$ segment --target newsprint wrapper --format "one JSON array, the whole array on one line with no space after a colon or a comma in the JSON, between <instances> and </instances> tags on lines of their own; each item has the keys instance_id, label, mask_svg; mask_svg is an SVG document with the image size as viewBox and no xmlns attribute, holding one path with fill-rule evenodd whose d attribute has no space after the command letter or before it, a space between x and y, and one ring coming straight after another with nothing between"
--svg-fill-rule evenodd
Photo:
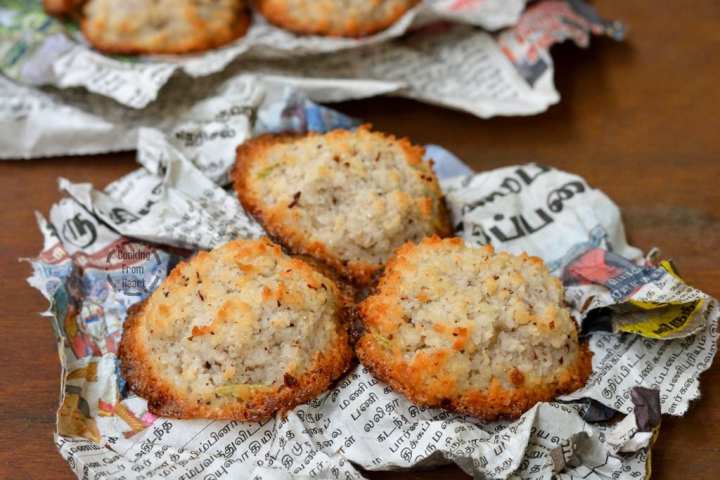
<instances>
[{"instance_id":1,"label":"newsprint wrapper","mask_svg":"<svg viewBox=\"0 0 720 480\"><path fill-rule=\"evenodd\" d=\"M682 415L699 395L699 375L710 366L717 349L718 301L684 283L669 262L660 260L656 251L646 257L627 243L618 207L604 194L576 175L531 163L476 174L440 146L427 146L427 155L436 161L457 233L471 246L490 242L498 249L541 256L565 285L567 301L594 354L592 375L585 388L552 402L538 404L514 422L483 423L472 418L414 405L358 365L321 397L262 423L161 419L148 412L146 401L130 393L120 374L116 352L128 308L154 290L177 263L199 249L208 249L234 238L254 238L264 232L243 210L232 192L224 189L234 144L251 135L274 130L323 131L340 126L351 127L357 122L309 101L296 92L287 91L271 102L233 107L225 119L239 133L235 137L167 135L157 129L140 129L137 146L140 168L102 190L60 179L60 188L69 195L51 208L47 219L37 214L45 242L28 281L51 301L47 314L56 332L63 373L56 439L60 452L80 479L143 479L298 478L362 478L364 470L427 468L451 461L476 478L558 478L625 479L646 478L650 472L650 448L658 431L661 414ZM196 113L215 116L218 106L210 99ZM203 142L186 142L188 136Z\"/></svg>"},{"instance_id":2,"label":"newsprint wrapper","mask_svg":"<svg viewBox=\"0 0 720 480\"><path fill-rule=\"evenodd\" d=\"M139 127L154 127L168 133L198 119L192 114L211 98L221 103L233 102L249 75L279 86L291 85L304 91L311 100L325 102L392 94L466 111L481 117L538 114L560 100L553 82L553 63L549 52L551 45L568 40L585 47L591 34L623 38L622 25L604 20L582 0L539 0L524 11L525 0L425 0L391 28L367 39L339 39L294 35L271 26L256 14L249 35L227 47L196 55L177 57L124 57L103 55L89 48L74 24L65 24L43 13L40 0L2 2L0 15L0 129L13 133L0 139L0 158L26 158L55 155L96 153L135 149ZM478 26L488 29L507 27L492 34Z\"/></svg>"}]
</instances>

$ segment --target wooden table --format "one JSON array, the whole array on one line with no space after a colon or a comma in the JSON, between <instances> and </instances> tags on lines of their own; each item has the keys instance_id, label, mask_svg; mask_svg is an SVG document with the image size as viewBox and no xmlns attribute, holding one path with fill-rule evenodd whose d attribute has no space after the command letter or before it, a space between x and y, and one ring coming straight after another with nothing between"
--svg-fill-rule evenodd
<instances>
[{"instance_id":1,"label":"wooden table","mask_svg":"<svg viewBox=\"0 0 720 480\"><path fill-rule=\"evenodd\" d=\"M720 77L720 5L715 1L649 3L616 1L598 2L601 11L628 22L630 39L622 45L599 39L585 52L565 44L556 50L558 87L564 99L544 115L527 118L502 118L485 121L470 116L397 99L370 100L339 105L341 110L372 122L377 128L412 137L418 143L440 143L480 170L533 160L578 173L612 197L621 206L631 243L646 250L657 245L678 264L681 273L691 284L720 297L720 91L717 84ZM73 478L71 471L53 447L52 435L59 394L59 365L50 322L38 315L48 306L40 294L25 283L30 267L16 259L36 255L42 245L32 211L44 212L60 198L55 181L58 176L102 186L136 167L132 153L0 163L0 237L2 248L0 284L3 334L0 363L0 478L24 479ZM652 461L655 478L718 478L720 470L720 361L702 377L702 395L685 418L664 418ZM462 473L451 466L434 471L406 474L402 478L463 478ZM396 478L400 474L380 473L371 478Z\"/></svg>"}]
</instances>

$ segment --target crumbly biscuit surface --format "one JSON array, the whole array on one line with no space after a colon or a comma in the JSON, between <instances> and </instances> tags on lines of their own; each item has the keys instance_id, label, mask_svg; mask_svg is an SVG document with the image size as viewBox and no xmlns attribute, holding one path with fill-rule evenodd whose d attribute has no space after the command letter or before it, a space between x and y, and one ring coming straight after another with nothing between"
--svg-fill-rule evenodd
<instances>
[{"instance_id":1,"label":"crumbly biscuit surface","mask_svg":"<svg viewBox=\"0 0 720 480\"><path fill-rule=\"evenodd\" d=\"M98 49L112 53L146 53L167 54L199 51L221 46L245 34L249 24L249 17L244 0L89 0L83 10L84 17L81 23L83 32L93 46Z\"/></svg>"},{"instance_id":2,"label":"crumbly biscuit surface","mask_svg":"<svg viewBox=\"0 0 720 480\"><path fill-rule=\"evenodd\" d=\"M408 240L419 240L431 234L449 235L450 227L440 188L430 163L422 160L423 149L405 140L361 128L355 131L336 130L326 134L310 134L303 136L266 135L249 141L238 148L238 159L234 175L236 190L245 208L255 215L268 231L297 253L309 254L325 262L359 284L366 284L394 250Z\"/></svg>"},{"instance_id":3,"label":"crumbly biscuit surface","mask_svg":"<svg viewBox=\"0 0 720 480\"><path fill-rule=\"evenodd\" d=\"M399 19L404 13L417 4L420 0L256 0L256 4L261 13L271 22L283 28L304 34L312 34L332 36L359 37L372 34L387 28Z\"/></svg>"},{"instance_id":4,"label":"crumbly biscuit surface","mask_svg":"<svg viewBox=\"0 0 720 480\"><path fill-rule=\"evenodd\" d=\"M516 417L536 403L576 389L583 385L591 369L588 347L578 342L576 325L563 301L563 290L559 280L550 275L542 260L525 255L515 256L504 252L494 253L490 247L476 249L465 247L459 238L448 239L430 238L417 245L409 244L402 247L388 265L375 294L367 298L359 307L365 329L357 347L358 358L382 379L420 404L444 407L490 420L499 417Z\"/></svg>"},{"instance_id":5,"label":"crumbly biscuit surface","mask_svg":"<svg viewBox=\"0 0 720 480\"><path fill-rule=\"evenodd\" d=\"M148 399L152 413L183 418L192 417L254 419L264 418L278 410L285 410L318 394L347 368L351 355L347 334L342 318L347 302L336 284L301 260L285 256L279 247L264 239L255 241L236 240L210 252L200 252L193 259L177 266L159 288L127 320L120 350L123 371L132 389Z\"/></svg>"}]
</instances>

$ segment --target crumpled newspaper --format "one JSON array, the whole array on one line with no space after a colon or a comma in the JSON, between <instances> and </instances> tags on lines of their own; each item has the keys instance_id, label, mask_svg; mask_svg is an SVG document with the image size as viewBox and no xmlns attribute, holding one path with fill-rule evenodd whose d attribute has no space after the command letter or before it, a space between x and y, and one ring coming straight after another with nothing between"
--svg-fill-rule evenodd
<instances>
[{"instance_id":1,"label":"crumpled newspaper","mask_svg":"<svg viewBox=\"0 0 720 480\"><path fill-rule=\"evenodd\" d=\"M89 48L73 25L65 25L43 13L39 0L27 2L5 2L0 10L0 128L14 133L0 138L0 158L26 158L55 155L96 153L134 149L139 127L159 128L167 133L183 129L189 122L215 122L204 134L231 135L220 128L232 113L219 108L214 117L198 118L194 113L205 108L202 103L231 104L248 100L243 89L249 77L259 78L278 87L291 86L302 90L313 101L326 102L393 94L466 111L481 117L537 114L560 100L553 82L553 65L549 50L552 45L569 39L585 47L592 33L622 39L622 25L604 20L582 0L539 0L523 11L525 0L425 0L388 30L370 38L358 40L297 36L270 26L259 17L247 37L227 47L197 55L178 57L123 57L103 55ZM494 28L508 27L494 35L475 26Z\"/></svg>"},{"instance_id":2,"label":"crumpled newspaper","mask_svg":"<svg viewBox=\"0 0 720 480\"><path fill-rule=\"evenodd\" d=\"M226 148L226 137L207 137L201 147L191 148L156 129L141 129L137 146L140 168L99 191L91 185L59 180L68 196L53 206L47 219L37 214L45 242L28 281L50 300L48 315L55 330L63 368L62 401L58 416L56 440L61 453L79 478L159 478L363 478L357 467L372 470L423 468L451 461L477 478L571 478L618 479L646 478L651 446L658 432L661 414L682 415L699 393L699 375L710 366L716 352L718 301L684 284L670 265L627 244L618 208L609 198L576 175L531 163L475 174L452 154L438 146L428 146L448 200L457 234L473 245L492 242L497 250L526 251L542 257L567 286L566 299L594 351L593 373L585 388L551 402L538 404L516 421L486 423L442 410L418 407L374 378L366 369L359 365L322 396L263 423L160 419L148 412L146 402L128 391L119 371L116 353L127 309L153 291L176 263L199 248L210 248L237 237L257 237L263 230L243 211L233 192L223 188L231 160L223 156L212 169L202 152ZM273 130L325 130L357 123L309 101L296 92L286 92L258 110L239 112L236 121L246 136Z\"/></svg>"}]
</instances>

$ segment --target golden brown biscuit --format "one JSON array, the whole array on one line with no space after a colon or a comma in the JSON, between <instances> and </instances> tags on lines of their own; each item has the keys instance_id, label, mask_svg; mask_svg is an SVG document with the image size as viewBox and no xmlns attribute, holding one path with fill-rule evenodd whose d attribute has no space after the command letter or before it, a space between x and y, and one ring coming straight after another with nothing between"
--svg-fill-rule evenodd
<instances>
[{"instance_id":1,"label":"golden brown biscuit","mask_svg":"<svg viewBox=\"0 0 720 480\"><path fill-rule=\"evenodd\" d=\"M364 330L356 346L357 357L379 378L418 404L449 409L488 420L517 417L537 403L577 389L584 385L591 371L591 354L586 344L579 344L576 325L563 301L563 290L558 278L552 277L540 258L494 252L491 247L467 248L459 238L442 240L436 237L423 240L419 245L407 243L389 261L375 293L363 301L359 308Z\"/></svg>"},{"instance_id":2,"label":"golden brown biscuit","mask_svg":"<svg viewBox=\"0 0 720 480\"><path fill-rule=\"evenodd\" d=\"M430 162L422 161L424 150L408 141L362 127L355 130L337 130L324 134L311 133L303 135L266 135L251 140L238 147L234 179L235 188L245 209L254 215L269 233L295 253L311 255L329 265L358 285L367 285L396 248L409 240L418 241L431 234L449 235L451 230L441 191Z\"/></svg>"},{"instance_id":3,"label":"golden brown biscuit","mask_svg":"<svg viewBox=\"0 0 720 480\"><path fill-rule=\"evenodd\" d=\"M388 28L410 9L417 4L420 0L256 0L257 9L272 23L282 28L302 34L349 37L360 37L369 35Z\"/></svg>"},{"instance_id":4,"label":"golden brown biscuit","mask_svg":"<svg viewBox=\"0 0 720 480\"><path fill-rule=\"evenodd\" d=\"M174 54L201 51L221 46L246 34L250 21L245 0L156 0L152 1L138 0L89 0L83 9L82 30L89 42L97 49L108 53L131 54Z\"/></svg>"},{"instance_id":5,"label":"golden brown biscuit","mask_svg":"<svg viewBox=\"0 0 720 480\"><path fill-rule=\"evenodd\" d=\"M258 420L270 417L275 411L285 411L313 398L323 391L349 367L352 356L345 319L350 303L336 283L301 260L284 255L279 247L266 239L233 241L209 252L201 252L191 259L178 265L156 291L129 313L119 350L122 372L131 389L147 400L149 410L156 415L178 418L200 418Z\"/></svg>"}]
</instances>

